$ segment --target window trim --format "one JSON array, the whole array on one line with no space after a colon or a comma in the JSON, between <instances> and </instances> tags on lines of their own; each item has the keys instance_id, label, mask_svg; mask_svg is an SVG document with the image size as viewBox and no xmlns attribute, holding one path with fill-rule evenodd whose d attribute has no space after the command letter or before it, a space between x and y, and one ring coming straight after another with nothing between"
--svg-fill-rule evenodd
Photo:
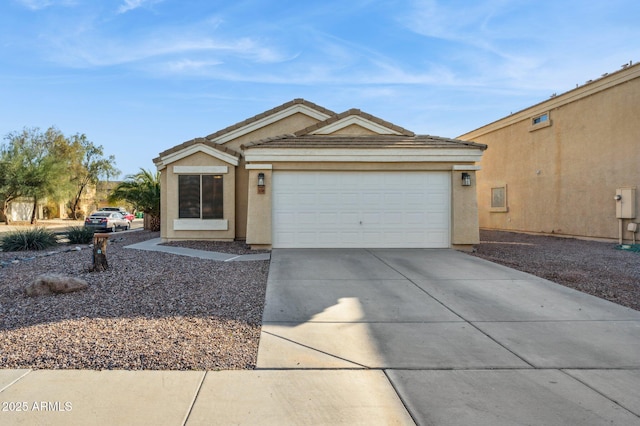
<instances>
[{"instance_id":1,"label":"window trim","mask_svg":"<svg viewBox=\"0 0 640 426\"><path fill-rule=\"evenodd\" d=\"M490 201L489 205L490 209L490 212L503 213L509 211L508 204L508 192L506 184L495 184L490 187ZM494 206L494 191L499 189L503 190L503 201L501 206Z\"/></svg>"},{"instance_id":2,"label":"window trim","mask_svg":"<svg viewBox=\"0 0 640 426\"><path fill-rule=\"evenodd\" d=\"M220 174L179 174L177 179L178 183L178 216L177 220L181 222L184 221L201 221L224 220L225 213L224 212L224 175ZM199 197L197 203L197 208L199 216L183 216L183 210L181 207L181 202L186 202L190 200L181 200L181 180L184 178L193 178L198 176L198 192ZM214 216L208 217L203 216L206 209L203 205L205 200L205 194L203 194L203 189L205 184L203 180L206 176L212 176L212 188L214 192L211 197L212 211L216 213ZM220 184L216 185L216 177L220 179ZM216 205L215 202L218 197L220 205ZM219 192L216 192L216 187Z\"/></svg>"},{"instance_id":3,"label":"window trim","mask_svg":"<svg viewBox=\"0 0 640 426\"><path fill-rule=\"evenodd\" d=\"M529 132L535 131L544 128L551 126L552 124L551 116L549 111L536 115L531 118Z\"/></svg>"}]
</instances>

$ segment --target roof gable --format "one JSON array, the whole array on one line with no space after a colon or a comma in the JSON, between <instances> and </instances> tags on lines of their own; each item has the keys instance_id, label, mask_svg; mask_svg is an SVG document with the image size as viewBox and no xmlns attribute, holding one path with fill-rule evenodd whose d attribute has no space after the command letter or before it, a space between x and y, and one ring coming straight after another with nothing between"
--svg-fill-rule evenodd
<instances>
[{"instance_id":1,"label":"roof gable","mask_svg":"<svg viewBox=\"0 0 640 426\"><path fill-rule=\"evenodd\" d=\"M196 138L191 140L163 152L156 158L152 160L159 170L163 169L168 165L174 162L194 154L198 152L202 152L230 164L234 166L238 165L241 154L237 152L215 143L204 138Z\"/></svg>"},{"instance_id":2,"label":"roof gable","mask_svg":"<svg viewBox=\"0 0 640 426\"><path fill-rule=\"evenodd\" d=\"M411 131L357 109L351 109L336 116L335 115L299 131L294 133L297 136L312 135L335 135L345 131L350 134L354 134L354 128L359 127L363 129L362 134L393 135L414 136L415 134Z\"/></svg>"},{"instance_id":3,"label":"roof gable","mask_svg":"<svg viewBox=\"0 0 640 426\"><path fill-rule=\"evenodd\" d=\"M213 141L219 144L223 144L244 135L293 115L300 113L311 117L317 120L322 121L336 115L336 113L311 102L298 98L245 120L206 136L206 139Z\"/></svg>"}]
</instances>

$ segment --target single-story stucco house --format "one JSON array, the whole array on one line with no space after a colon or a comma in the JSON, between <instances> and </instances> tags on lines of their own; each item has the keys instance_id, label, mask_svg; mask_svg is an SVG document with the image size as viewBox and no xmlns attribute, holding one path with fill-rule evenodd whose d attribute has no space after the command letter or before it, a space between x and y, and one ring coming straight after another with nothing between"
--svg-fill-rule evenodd
<instances>
[{"instance_id":1,"label":"single-story stucco house","mask_svg":"<svg viewBox=\"0 0 640 426\"><path fill-rule=\"evenodd\" d=\"M188 141L162 152L154 161L161 175L161 236L164 241L189 240L244 240L253 248L446 248L469 249L479 242L475 173L486 146L472 142L425 135L420 135L356 109L339 114L302 99L296 99L207 136Z\"/></svg>"}]
</instances>

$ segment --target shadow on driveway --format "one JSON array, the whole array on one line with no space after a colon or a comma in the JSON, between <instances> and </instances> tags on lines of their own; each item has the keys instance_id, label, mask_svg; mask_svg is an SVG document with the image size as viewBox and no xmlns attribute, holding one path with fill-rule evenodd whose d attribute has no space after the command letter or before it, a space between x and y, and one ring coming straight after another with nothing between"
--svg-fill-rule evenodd
<instances>
[{"instance_id":1,"label":"shadow on driveway","mask_svg":"<svg viewBox=\"0 0 640 426\"><path fill-rule=\"evenodd\" d=\"M633 424L640 413L640 392L637 384L604 379L610 369L625 369L631 376L640 374L640 313L514 270L451 250L359 249L324 249L290 250L273 250L257 367L261 369L382 369L417 423L478 424L511 424L516 421L539 423L565 423L600 424L603 420ZM621 405L604 383L612 390L618 384L637 397ZM577 380L568 369L586 369L598 371L592 383L584 374ZM466 415L456 416L461 409Z\"/></svg>"}]
</instances>

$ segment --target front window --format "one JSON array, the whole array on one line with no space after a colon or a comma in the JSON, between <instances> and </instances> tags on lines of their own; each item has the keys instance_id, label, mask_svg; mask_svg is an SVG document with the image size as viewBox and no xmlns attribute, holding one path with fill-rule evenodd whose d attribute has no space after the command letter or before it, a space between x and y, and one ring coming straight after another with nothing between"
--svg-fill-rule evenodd
<instances>
[{"instance_id":1,"label":"front window","mask_svg":"<svg viewBox=\"0 0 640 426\"><path fill-rule=\"evenodd\" d=\"M210 219L223 219L223 175L179 175L179 193L178 197L179 209L179 218Z\"/></svg>"}]
</instances>

